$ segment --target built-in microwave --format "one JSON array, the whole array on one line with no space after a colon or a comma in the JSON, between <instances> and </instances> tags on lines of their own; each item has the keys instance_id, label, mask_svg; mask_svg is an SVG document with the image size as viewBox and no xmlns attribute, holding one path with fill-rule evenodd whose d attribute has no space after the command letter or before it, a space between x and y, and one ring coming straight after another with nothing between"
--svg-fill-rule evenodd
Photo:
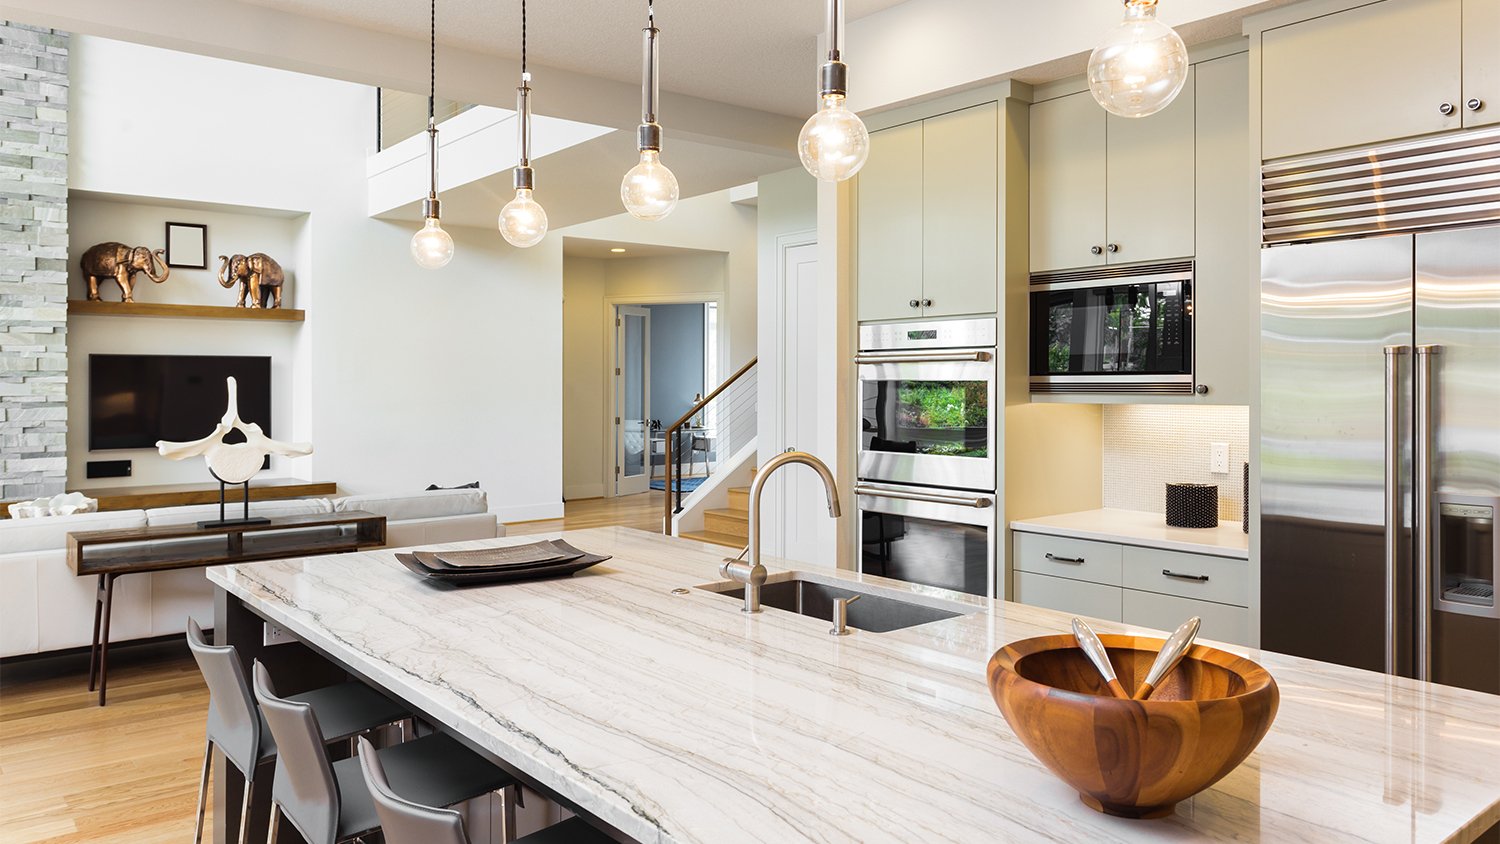
<instances>
[{"instance_id":1,"label":"built-in microwave","mask_svg":"<svg viewBox=\"0 0 1500 844\"><path fill-rule=\"evenodd\" d=\"M1030 278L1030 391L1034 393L1103 393L1186 394L1194 391L1192 307L1193 262L1181 262L1036 274Z\"/></svg>"}]
</instances>

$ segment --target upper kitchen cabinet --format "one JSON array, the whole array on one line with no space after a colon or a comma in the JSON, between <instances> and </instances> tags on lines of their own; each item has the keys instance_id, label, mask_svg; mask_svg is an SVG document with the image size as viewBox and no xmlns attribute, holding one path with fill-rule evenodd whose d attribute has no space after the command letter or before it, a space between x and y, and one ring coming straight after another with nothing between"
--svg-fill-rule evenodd
<instances>
[{"instance_id":1,"label":"upper kitchen cabinet","mask_svg":"<svg viewBox=\"0 0 1500 844\"><path fill-rule=\"evenodd\" d=\"M995 313L997 304L998 105L988 103L871 133L870 157L856 179L858 315L860 321L902 319Z\"/></svg>"},{"instance_id":2,"label":"upper kitchen cabinet","mask_svg":"<svg viewBox=\"0 0 1500 844\"><path fill-rule=\"evenodd\" d=\"M992 103L945 114L923 121L923 263L922 292L924 316L996 313L997 303L997 196L998 108Z\"/></svg>"},{"instance_id":3,"label":"upper kitchen cabinet","mask_svg":"<svg viewBox=\"0 0 1500 844\"><path fill-rule=\"evenodd\" d=\"M1195 381L1200 389L1208 388L1196 401L1217 404L1250 404L1249 372L1254 344L1259 340L1251 314L1258 313L1258 251L1249 113L1249 60L1247 52L1194 64L1196 87L1196 238L1194 288Z\"/></svg>"},{"instance_id":4,"label":"upper kitchen cabinet","mask_svg":"<svg viewBox=\"0 0 1500 844\"><path fill-rule=\"evenodd\" d=\"M1106 114L1087 91L1037 103L1030 108L1030 268L1034 272L1105 264L1106 220Z\"/></svg>"},{"instance_id":5,"label":"upper kitchen cabinet","mask_svg":"<svg viewBox=\"0 0 1500 844\"><path fill-rule=\"evenodd\" d=\"M1031 108L1031 217L1030 268L1036 272L1192 257L1194 248L1194 78L1191 73L1181 94L1165 110L1144 118L1125 118L1107 114L1086 91L1037 103Z\"/></svg>"},{"instance_id":6,"label":"upper kitchen cabinet","mask_svg":"<svg viewBox=\"0 0 1500 844\"><path fill-rule=\"evenodd\" d=\"M1463 23L1463 120L1465 128L1500 123L1500 0L1465 0L1462 7Z\"/></svg>"},{"instance_id":7,"label":"upper kitchen cabinet","mask_svg":"<svg viewBox=\"0 0 1500 844\"><path fill-rule=\"evenodd\" d=\"M1261 158L1268 160L1339 148L1367 145L1496 121L1500 56L1500 0L1386 0L1269 29L1261 32L1262 136Z\"/></svg>"},{"instance_id":8,"label":"upper kitchen cabinet","mask_svg":"<svg viewBox=\"0 0 1500 844\"><path fill-rule=\"evenodd\" d=\"M923 125L920 121L871 133L869 157L857 177L857 252L858 309L860 321L909 317L919 313L922 281L923 203L922 157L923 149Z\"/></svg>"}]
</instances>

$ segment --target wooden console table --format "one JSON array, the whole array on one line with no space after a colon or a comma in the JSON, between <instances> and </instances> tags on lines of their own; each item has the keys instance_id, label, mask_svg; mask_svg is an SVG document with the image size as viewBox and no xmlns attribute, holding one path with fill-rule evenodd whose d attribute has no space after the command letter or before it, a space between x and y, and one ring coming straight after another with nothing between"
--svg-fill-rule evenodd
<instances>
[{"instance_id":1,"label":"wooden console table","mask_svg":"<svg viewBox=\"0 0 1500 844\"><path fill-rule=\"evenodd\" d=\"M192 524L79 532L67 535L67 562L78 577L94 576L98 578L89 674L89 690L98 689L100 707L106 700L110 615L114 580L123 575L347 552L386 544L386 518L359 510L339 513L313 514L274 518L263 524L235 525L204 529Z\"/></svg>"}]
</instances>

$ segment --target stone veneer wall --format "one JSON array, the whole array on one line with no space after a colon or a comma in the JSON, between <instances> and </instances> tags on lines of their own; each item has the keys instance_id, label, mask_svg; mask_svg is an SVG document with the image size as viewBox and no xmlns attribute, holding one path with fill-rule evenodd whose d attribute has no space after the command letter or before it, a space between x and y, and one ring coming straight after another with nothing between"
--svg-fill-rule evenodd
<instances>
[{"instance_id":1,"label":"stone veneer wall","mask_svg":"<svg viewBox=\"0 0 1500 844\"><path fill-rule=\"evenodd\" d=\"M62 492L66 484L66 341L68 228L67 205L67 168L68 33L0 20L0 459L0 499L30 498Z\"/></svg>"}]
</instances>

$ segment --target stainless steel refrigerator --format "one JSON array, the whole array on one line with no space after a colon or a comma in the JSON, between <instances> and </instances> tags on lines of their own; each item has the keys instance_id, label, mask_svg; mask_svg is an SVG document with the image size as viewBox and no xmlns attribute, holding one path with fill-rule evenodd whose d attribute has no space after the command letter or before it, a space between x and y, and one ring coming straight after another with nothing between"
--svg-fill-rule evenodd
<instances>
[{"instance_id":1,"label":"stainless steel refrigerator","mask_svg":"<svg viewBox=\"0 0 1500 844\"><path fill-rule=\"evenodd\" d=\"M1267 649L1500 694L1500 612L1494 592L1500 544L1494 520L1500 505L1500 225L1266 245L1262 252L1260 497L1262 645Z\"/></svg>"}]
</instances>

